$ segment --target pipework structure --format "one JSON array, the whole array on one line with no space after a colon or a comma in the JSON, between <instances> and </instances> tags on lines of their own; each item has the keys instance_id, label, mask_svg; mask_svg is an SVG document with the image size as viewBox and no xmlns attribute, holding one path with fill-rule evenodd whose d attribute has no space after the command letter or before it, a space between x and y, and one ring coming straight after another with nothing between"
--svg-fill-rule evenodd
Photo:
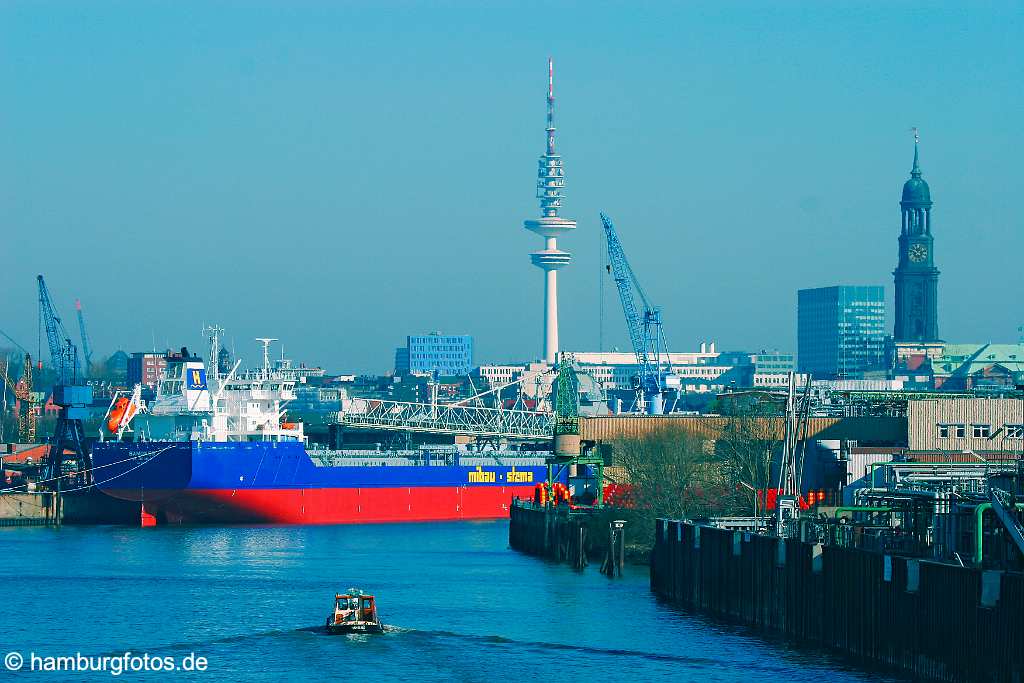
<instances>
[{"instance_id":1,"label":"pipework structure","mask_svg":"<svg viewBox=\"0 0 1024 683\"><path fill-rule=\"evenodd\" d=\"M548 58L549 76L547 103L546 151L539 159L537 197L540 201L541 218L526 220L523 227L545 238L544 249L530 254L532 263L543 270L545 275L544 294L544 331L543 360L550 365L555 365L559 347L558 319L557 271L571 262L571 254L558 249L557 237L576 228L576 221L558 216L564 194L565 180L562 160L555 150L554 102L553 85L553 61Z\"/></svg>"}]
</instances>

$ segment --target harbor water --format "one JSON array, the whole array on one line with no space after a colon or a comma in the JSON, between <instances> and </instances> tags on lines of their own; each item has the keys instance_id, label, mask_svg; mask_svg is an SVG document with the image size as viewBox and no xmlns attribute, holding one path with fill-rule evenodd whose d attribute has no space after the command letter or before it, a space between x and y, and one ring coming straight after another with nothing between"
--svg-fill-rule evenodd
<instances>
[{"instance_id":1,"label":"harbor water","mask_svg":"<svg viewBox=\"0 0 1024 683\"><path fill-rule=\"evenodd\" d=\"M0 625L4 640L1 653L18 652L26 662L15 678L39 680L304 680L419 681L660 680L725 682L769 679L830 682L894 680L823 653L755 636L745 630L672 609L651 595L646 567L628 567L625 578L609 580L592 567L582 574L507 549L508 522L325 526L321 527L169 527L146 529L118 527L0 528L0 571L5 587ZM191 655L206 658L206 671L97 673L28 671L30 657L123 657L125 652L181 662ZM374 593L388 633L378 636L327 636L321 630L335 593L353 586Z\"/></svg>"}]
</instances>

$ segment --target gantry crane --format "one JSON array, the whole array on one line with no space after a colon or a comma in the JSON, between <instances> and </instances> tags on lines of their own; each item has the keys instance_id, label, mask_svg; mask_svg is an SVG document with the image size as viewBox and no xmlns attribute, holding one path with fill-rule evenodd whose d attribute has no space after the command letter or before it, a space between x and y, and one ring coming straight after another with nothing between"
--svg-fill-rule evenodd
<instances>
[{"instance_id":1,"label":"gantry crane","mask_svg":"<svg viewBox=\"0 0 1024 683\"><path fill-rule=\"evenodd\" d=\"M651 414L663 414L665 394L679 387L679 379L672 372L663 328L660 308L651 304L629 264L612 221L602 212L601 217L605 233L609 259L609 269L614 277L623 309L630 338L640 371L635 383L638 409ZM642 313L637 307L634 289L643 306Z\"/></svg>"},{"instance_id":2,"label":"gantry crane","mask_svg":"<svg viewBox=\"0 0 1024 683\"><path fill-rule=\"evenodd\" d=\"M89 378L92 374L92 349L90 340L87 333L81 304L80 300L76 299L75 304L84 361L84 377Z\"/></svg>"},{"instance_id":3,"label":"gantry crane","mask_svg":"<svg viewBox=\"0 0 1024 683\"><path fill-rule=\"evenodd\" d=\"M67 458L74 461L78 472L88 473L90 469L88 455L85 448L83 421L87 416L87 407L92 401L91 388L81 383L81 369L77 350L54 308L43 275L37 277L39 297L39 313L41 325L45 328L52 362L57 379L53 389L53 401L60 409L56 426L50 445L46 477L53 487L60 490L62 484L61 478L64 474L64 463ZM73 452L70 458L66 457L65 450Z\"/></svg>"}]
</instances>

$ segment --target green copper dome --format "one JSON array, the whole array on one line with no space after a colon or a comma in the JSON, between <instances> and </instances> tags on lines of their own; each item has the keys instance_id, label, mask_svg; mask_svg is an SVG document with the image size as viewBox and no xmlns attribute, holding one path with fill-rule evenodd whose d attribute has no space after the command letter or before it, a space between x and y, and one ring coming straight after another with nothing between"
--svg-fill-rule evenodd
<instances>
[{"instance_id":1,"label":"green copper dome","mask_svg":"<svg viewBox=\"0 0 1024 683\"><path fill-rule=\"evenodd\" d=\"M931 203L929 186L926 181L918 177L909 179L904 185L902 195L902 203L927 204Z\"/></svg>"},{"instance_id":2,"label":"green copper dome","mask_svg":"<svg viewBox=\"0 0 1024 683\"><path fill-rule=\"evenodd\" d=\"M902 195L902 203L907 204L931 204L930 191L928 184L923 180L921 170L919 164L919 151L917 142L915 139L914 160L910 178L904 185Z\"/></svg>"}]
</instances>

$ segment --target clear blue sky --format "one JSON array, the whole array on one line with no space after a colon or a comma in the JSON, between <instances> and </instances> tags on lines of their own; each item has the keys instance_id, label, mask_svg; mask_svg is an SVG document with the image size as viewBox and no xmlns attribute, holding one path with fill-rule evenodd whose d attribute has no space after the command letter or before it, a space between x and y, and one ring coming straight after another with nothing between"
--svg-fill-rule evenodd
<instances>
[{"instance_id":1,"label":"clear blue sky","mask_svg":"<svg viewBox=\"0 0 1024 683\"><path fill-rule=\"evenodd\" d=\"M540 356L542 275L528 260L541 241L521 224L538 213L534 189L537 156L542 152L547 55L555 57L558 139L569 181L564 213L581 227L559 244L576 259L560 275L562 348L594 350L598 344L599 210L614 217L631 262L652 298L663 306L671 346L684 351L712 338L723 348L795 348L796 289L842 283L885 284L891 301L900 189L911 167L913 124L921 127L923 176L932 184L936 260L940 270L940 334L950 341L1013 341L1022 322L1021 221L1024 9L1020 3L874 3L314 2L0 2L0 231L0 328L36 348L35 275L41 271L70 322L75 296L83 300L97 353L198 344L201 323L220 322L250 362L257 359L256 335L283 338L291 356L338 370L387 370L406 334L435 330L475 334L478 360L522 359ZM621 310L607 281L606 345L628 345Z\"/></svg>"}]
</instances>

